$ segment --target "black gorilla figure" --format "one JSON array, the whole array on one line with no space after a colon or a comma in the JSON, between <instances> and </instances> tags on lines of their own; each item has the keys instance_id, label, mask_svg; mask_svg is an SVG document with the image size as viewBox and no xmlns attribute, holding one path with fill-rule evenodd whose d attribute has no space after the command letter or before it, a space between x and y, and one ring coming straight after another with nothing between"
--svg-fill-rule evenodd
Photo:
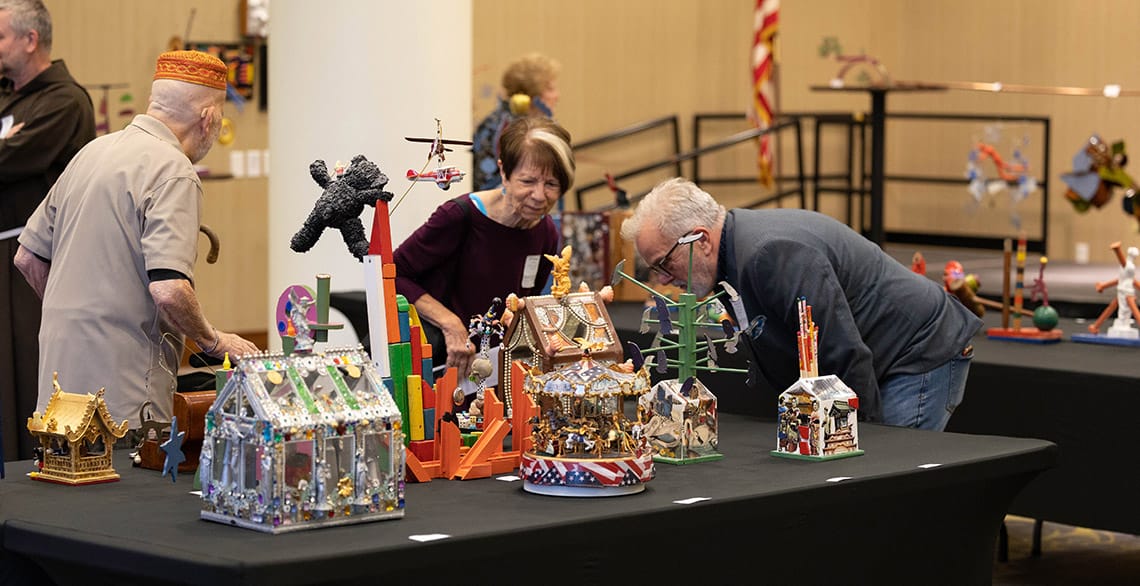
<instances>
[{"instance_id":1,"label":"black gorilla figure","mask_svg":"<svg viewBox=\"0 0 1140 586\"><path fill-rule=\"evenodd\" d=\"M389 178L372 162L362 155L356 155L339 178L334 179L329 174L324 160L316 160L310 166L310 175L324 190L303 225L292 238L290 245L295 252L306 252L312 248L326 227L339 229L347 248L360 261L368 253L369 245L360 216L366 204L375 208L377 200L388 202L393 199L393 194L383 190Z\"/></svg>"}]
</instances>

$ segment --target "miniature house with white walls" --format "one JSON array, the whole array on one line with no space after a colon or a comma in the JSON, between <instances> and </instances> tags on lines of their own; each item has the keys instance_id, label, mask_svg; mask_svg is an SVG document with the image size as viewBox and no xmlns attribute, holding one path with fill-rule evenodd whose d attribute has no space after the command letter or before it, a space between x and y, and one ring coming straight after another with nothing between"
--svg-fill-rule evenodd
<instances>
[{"instance_id":1,"label":"miniature house with white walls","mask_svg":"<svg viewBox=\"0 0 1140 586\"><path fill-rule=\"evenodd\" d=\"M721 459L724 455L718 452L717 398L697 377L690 377L683 382L675 379L667 379L660 381L638 399L638 419L645 422L642 430L654 452L654 461L676 464L682 464Z\"/></svg>"},{"instance_id":2,"label":"miniature house with white walls","mask_svg":"<svg viewBox=\"0 0 1140 586\"><path fill-rule=\"evenodd\" d=\"M241 358L207 415L200 467L203 505L201 518L271 533L402 517L404 513L404 438L398 406L366 353L360 346L307 353L262 353Z\"/></svg>"},{"instance_id":3,"label":"miniature house with white walls","mask_svg":"<svg viewBox=\"0 0 1140 586\"><path fill-rule=\"evenodd\" d=\"M772 453L777 456L813 460L826 460L862 455L863 451L859 447L857 413L859 402L856 393L835 375L818 376L817 359L817 329L811 315L811 308L802 297L798 303L800 322L798 340L801 377L779 396L778 402L777 447Z\"/></svg>"}]
</instances>

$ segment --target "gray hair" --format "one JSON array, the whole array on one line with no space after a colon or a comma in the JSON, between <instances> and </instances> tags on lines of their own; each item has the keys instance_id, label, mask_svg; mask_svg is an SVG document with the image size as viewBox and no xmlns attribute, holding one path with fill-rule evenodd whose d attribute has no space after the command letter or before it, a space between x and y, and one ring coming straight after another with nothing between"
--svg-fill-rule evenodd
<instances>
[{"instance_id":1,"label":"gray hair","mask_svg":"<svg viewBox=\"0 0 1140 586\"><path fill-rule=\"evenodd\" d=\"M664 238L671 240L679 238L699 225L712 228L723 222L726 212L725 206L721 205L709 194L690 181L678 177L663 181L641 200L630 217L625 220L621 227L621 237L628 241L633 241L641 230L642 224L647 219L656 226Z\"/></svg>"},{"instance_id":2,"label":"gray hair","mask_svg":"<svg viewBox=\"0 0 1140 586\"><path fill-rule=\"evenodd\" d=\"M0 0L0 11L7 10L11 16L11 27L16 34L22 35L34 30L38 33L40 46L49 53L52 46L52 24L50 14L41 0Z\"/></svg>"}]
</instances>

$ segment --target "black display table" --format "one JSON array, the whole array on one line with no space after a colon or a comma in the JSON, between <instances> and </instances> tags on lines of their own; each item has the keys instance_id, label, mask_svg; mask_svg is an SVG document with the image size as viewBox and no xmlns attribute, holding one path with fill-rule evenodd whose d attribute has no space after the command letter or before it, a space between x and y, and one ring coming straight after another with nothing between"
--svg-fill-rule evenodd
<instances>
[{"instance_id":1,"label":"black display table","mask_svg":"<svg viewBox=\"0 0 1140 586\"><path fill-rule=\"evenodd\" d=\"M633 496L587 499L544 497L523 492L521 483L490 479L409 484L405 519L284 534L275 536L199 520L200 500L190 494L191 478L182 474L176 485L156 472L122 466L123 481L79 488L35 482L22 475L29 462L14 463L0 486L3 555L9 560L40 563L60 584L196 583L209 584L398 583L608 583L695 579L702 583L762 580L769 583L913 583L984 584L990 581L995 542L1007 506L1023 485L1056 461L1056 447L1045 441L926 432L869 425L861 427L864 456L828 462L808 462L771 457L768 453L775 441L774 424L726 414L721 419L722 460L682 466L661 465L645 492ZM409 536L446 533L450 538L420 543ZM695 497L708 498L692 505L675 502Z\"/></svg>"},{"instance_id":2,"label":"black display table","mask_svg":"<svg viewBox=\"0 0 1140 586\"><path fill-rule=\"evenodd\" d=\"M1056 443L1061 451L1057 466L1033 480L1013 502L1010 512L1027 517L1092 528L1140 534L1140 508L1132 505L1140 490L1140 452L1130 448L1134 427L1124 417L1140 410L1140 349L1068 342L1069 335L1085 331L1086 323L1063 318L1060 324L1066 341L1045 345L989 340L984 329L975 336L975 353L965 398L948 425L947 431L1044 439ZM701 380L717 395L720 411L775 420L778 391L762 380L750 387L741 373L700 373ZM652 340L653 332L639 333L638 326L643 307L640 303L617 302L606 307L622 340L632 340L644 347ZM333 293L333 304L361 328L367 330L363 292ZM722 355L723 366L747 366L742 355ZM987 327L1000 325L1000 311L989 311L985 318ZM1023 318L1023 325L1030 325L1030 318Z\"/></svg>"},{"instance_id":3,"label":"black display table","mask_svg":"<svg viewBox=\"0 0 1140 586\"><path fill-rule=\"evenodd\" d=\"M965 398L949 422L948 431L1036 438L1054 442L1060 448L1057 466L1033 480L1011 505L1010 512L1018 515L1077 526L1136 534L1140 535L1140 508L1134 504L1140 491L1140 453L1133 449L1131 439L1137 430L1132 417L1140 408L1140 348L1096 345L1067 341L1070 334L1085 332L1084 325L1063 318L1061 325L1066 341L1047 345L991 340L982 334L975 337L975 359L972 363ZM987 326L999 325L999 314L986 314Z\"/></svg>"}]
</instances>

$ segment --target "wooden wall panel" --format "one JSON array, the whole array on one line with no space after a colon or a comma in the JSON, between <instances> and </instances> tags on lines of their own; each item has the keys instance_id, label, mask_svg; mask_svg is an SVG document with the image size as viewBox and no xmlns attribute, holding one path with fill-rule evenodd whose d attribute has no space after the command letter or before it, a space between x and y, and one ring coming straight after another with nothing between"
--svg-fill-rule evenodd
<instances>
[{"instance_id":1,"label":"wooden wall panel","mask_svg":"<svg viewBox=\"0 0 1140 586\"><path fill-rule=\"evenodd\" d=\"M839 69L834 61L819 57L818 49L823 36L837 36L848 54L865 53L879 58L896 79L935 81L999 81L1023 84L1098 87L1111 83L1138 90L1140 79L1130 57L1140 51L1140 38L1131 30L1140 17L1140 3L1123 0L1083 3L1055 0L994 2L987 0L820 0L780 3L779 106L788 111L866 111L870 106L868 96L824 94L809 88L827 82ZM694 112L744 111L748 104L752 1L627 0L620 2L533 3L520 0L475 0L474 119L490 110L502 68L514 57L528 50L541 50L563 61L562 99L555 116L581 141L653 117L677 113L682 117L685 148L691 148L691 117ZM1089 242L1096 262L1112 262L1108 244L1114 240L1138 241L1135 222L1122 213L1119 195L1105 208L1078 215L1064 199L1060 173L1069 170L1071 156L1093 131L1107 140L1129 139L1129 131L1140 126L1140 98L1061 97L953 91L890 96L890 111L971 113L1051 116L1053 125L1050 190L1016 206L1027 230L1040 229L1040 198L1050 198L1049 256L1071 258L1075 242ZM995 201L981 210L972 205L965 189L894 183L888 189L885 218L888 229L994 234L1013 230L1008 201ZM984 122L928 132L889 125L887 173L964 175L971 137L983 133ZM593 152L581 164L582 181L592 181L607 169L623 169L643 163L636 146L599 155ZM760 187L746 186L711 189L727 205L741 204L764 195ZM842 165L838 135L822 147L825 167ZM828 197L821 206L832 215L845 216L842 198ZM791 171L790 138L780 144L785 173ZM752 160L742 155L738 172L749 173ZM811 138L807 132L804 147L810 170Z\"/></svg>"},{"instance_id":2,"label":"wooden wall panel","mask_svg":"<svg viewBox=\"0 0 1140 586\"><path fill-rule=\"evenodd\" d=\"M103 94L94 87L100 84L128 84L127 88L110 90L108 98L111 130L118 130L130 122L130 117L117 115L127 105L139 113L145 112L155 61L173 36L184 37L189 23L191 41L240 42L239 4L236 0L191 1L187 0L46 0L53 19L53 58L63 58L76 79L90 89L97 109ZM267 235L266 213L268 179L262 178L205 181L204 220L221 238L222 251L218 264L210 265L205 262L208 243L202 236L196 275L196 287L206 316L220 329L242 332L265 332ZM230 146L216 145L202 162L213 174L228 175L231 151L264 150L268 144L267 114L258 111L257 96L239 112L233 103L226 104L226 116L234 122L236 138ZM118 101L126 93L134 98L128 105Z\"/></svg>"},{"instance_id":3,"label":"wooden wall panel","mask_svg":"<svg viewBox=\"0 0 1140 586\"><path fill-rule=\"evenodd\" d=\"M645 0L557 2L474 0L473 95L471 118L477 121L492 108L502 69L512 58L534 49L562 61L561 100L555 114L579 142L646 119L679 114L684 149L692 148L691 118L695 112L743 112L749 104L752 0ZM839 68L817 54L823 36L837 36L849 53L865 52L881 59L895 78L934 81L1001 81L1009 83L1098 87L1111 82L1140 89L1140 73L1130 59L1140 51L1140 37L1132 33L1133 23L1140 21L1140 3L1122 0L1081 3L1062 0L1011 0L997 5L987 0L819 0L781 3L779 108L797 111L865 111L869 106L866 96L822 94L808 88L826 82ZM236 41L240 39L239 0L46 0L55 22L55 57L65 59L81 84L129 83L136 110L144 110L154 61L173 35L183 36L192 10L191 40ZM1078 215L1064 200L1060 173L1068 170L1072 154L1091 133L1136 143L1134 129L1140 128L1140 98L1063 97L952 92L890 96L890 110L1046 115L1053 119L1052 169L1050 197L1050 257L1070 259L1076 242L1089 242L1094 262L1112 262L1108 244L1115 240L1137 243L1136 224L1121 212L1119 195L1105 208ZM220 264L198 266L199 288L207 314L223 329L264 330L264 272L266 179L207 182L207 219L221 234L224 247ZM1010 230L1008 202L995 201L992 208L972 209L964 188L891 184L886 205L887 229L993 233ZM955 129L890 124L887 169L890 173L963 173L970 142L985 126L979 123ZM604 173L638 166L663 153L663 133L652 133L626 146L589 152L579 162L579 185L599 179ZM216 147L203 163L221 173L228 171L229 151L266 148L267 118L251 103L242 114L230 107L238 138L231 147ZM708 160L705 171L733 176L753 172L753 152L746 147ZM757 185L710 188L727 206L751 202L767 193ZM822 146L824 169L841 167L841 133L830 130ZM1033 230L1038 204L1032 199L1019 205L1026 227ZM843 198L828 196L821 205L826 213L844 218ZM626 186L637 193L672 173L667 170ZM791 173L791 138L780 139L783 171ZM747 127L725 124L722 137ZM810 167L810 131L803 146ZM233 295L248 288L261 288L259 293Z\"/></svg>"}]
</instances>

